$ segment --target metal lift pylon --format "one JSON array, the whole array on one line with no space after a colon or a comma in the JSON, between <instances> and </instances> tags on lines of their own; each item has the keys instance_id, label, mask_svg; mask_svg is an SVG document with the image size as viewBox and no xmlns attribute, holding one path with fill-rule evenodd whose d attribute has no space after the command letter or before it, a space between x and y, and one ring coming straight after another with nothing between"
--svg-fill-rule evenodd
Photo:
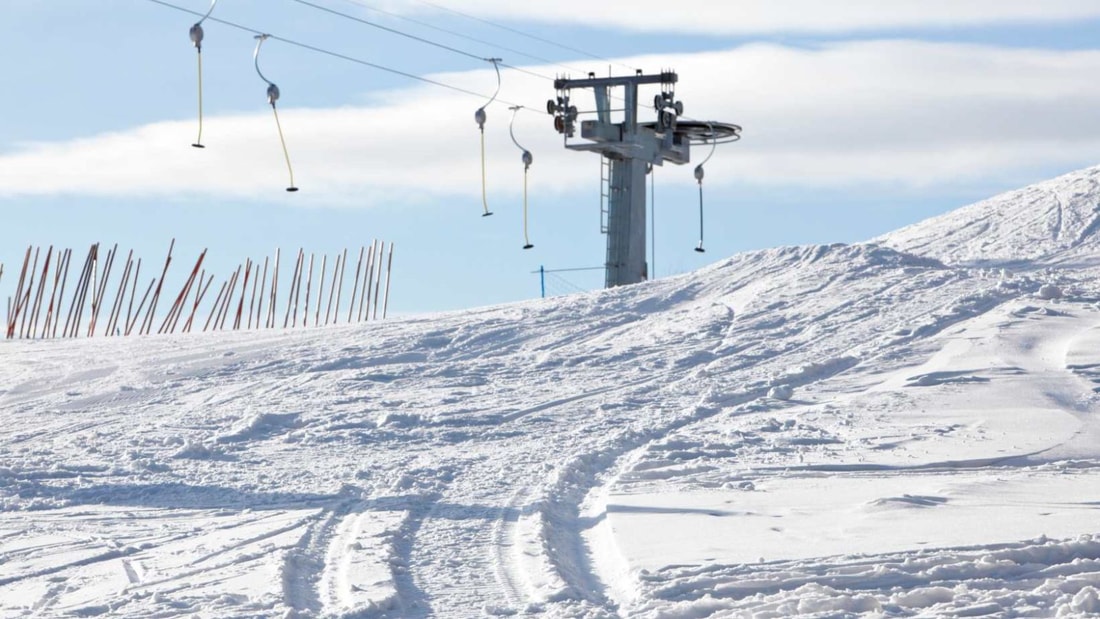
<instances>
[{"instance_id":1,"label":"metal lift pylon","mask_svg":"<svg viewBox=\"0 0 1100 619\"><path fill-rule=\"evenodd\" d=\"M704 142L721 143L734 141L740 137L741 127L727 123L682 121L683 103L675 100L674 89L679 77L672 71L646 75L640 71L631 76L598 78L591 74L585 79L555 79L556 99L548 100L547 111L554 116L555 127L564 137L565 148L599 153L610 165L608 177L606 222L601 225L607 236L607 248L605 286L610 288L645 281L649 276L646 258L646 179L648 166L669 162L679 165L690 163L690 144ZM593 89L596 104L595 119L580 121L580 136L584 141L570 142L575 136L578 111L570 100L573 89ZM658 119L654 122L642 122L639 117L639 88L643 85L660 85L661 91L653 100ZM622 122L612 122L611 90L622 87L624 100Z\"/></svg>"}]
</instances>

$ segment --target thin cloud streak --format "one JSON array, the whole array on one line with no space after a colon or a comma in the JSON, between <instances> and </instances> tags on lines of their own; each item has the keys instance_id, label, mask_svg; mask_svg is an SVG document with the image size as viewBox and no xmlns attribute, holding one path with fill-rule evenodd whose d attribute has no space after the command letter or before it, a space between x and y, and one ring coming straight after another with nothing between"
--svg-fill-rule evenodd
<instances>
[{"instance_id":1,"label":"thin cloud streak","mask_svg":"<svg viewBox=\"0 0 1100 619\"><path fill-rule=\"evenodd\" d=\"M570 0L548 3L507 0L432 0L433 4L489 19L534 21L602 28L616 28L643 32L690 33L717 35L739 35L793 33L843 33L890 29L940 28L1014 23L1053 23L1100 18L1100 6L1093 0L937 0L790 0L682 0L678 2L663 0L604 0L597 2ZM432 9L420 0L406 0L401 4L406 11L424 11Z\"/></svg>"},{"instance_id":2,"label":"thin cloud streak","mask_svg":"<svg viewBox=\"0 0 1100 619\"><path fill-rule=\"evenodd\" d=\"M879 182L914 187L1004 179L1031 169L1092 164L1100 150L1100 83L1087 77L1100 73L1100 52L1062 52L903 41L834 44L814 51L762 44L692 55L629 58L623 61L642 67L676 66L681 78L677 91L690 117L735 122L746 127L743 142L721 147L708 166L707 185L852 186ZM286 196L287 173L271 113L208 117L203 150L191 149L194 121L169 121L63 142L25 145L0 156L0 197L47 195L145 196L180 199L214 197L287 201L294 204L359 207L390 203L427 203L452 198L480 199L479 133L472 114L481 102L426 86L388 93L375 106L279 110L301 194ZM551 194L596 190L597 157L565 150L540 102L554 93L547 81L506 70L502 97L530 105L517 116L516 137L535 154L531 190ZM523 190L520 154L507 134L511 112L503 105L494 105L486 127L489 200L513 198ZM487 70L434 76L449 83L474 88L496 78ZM661 172L662 183L693 184L690 166ZM592 107L577 91L579 107Z\"/></svg>"}]
</instances>

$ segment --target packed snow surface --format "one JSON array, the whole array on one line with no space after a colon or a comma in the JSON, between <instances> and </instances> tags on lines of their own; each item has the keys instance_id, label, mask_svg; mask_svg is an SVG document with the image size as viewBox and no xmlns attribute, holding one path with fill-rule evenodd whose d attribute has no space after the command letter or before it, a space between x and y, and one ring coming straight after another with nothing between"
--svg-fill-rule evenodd
<instances>
[{"instance_id":1,"label":"packed snow surface","mask_svg":"<svg viewBox=\"0 0 1100 619\"><path fill-rule=\"evenodd\" d=\"M984 202L859 245L794 247L740 254L693 274L619 289L464 312L315 330L0 343L0 617L455 617L529 615L573 617L1087 616L1100 610L1100 168L1093 168Z\"/></svg>"}]
</instances>

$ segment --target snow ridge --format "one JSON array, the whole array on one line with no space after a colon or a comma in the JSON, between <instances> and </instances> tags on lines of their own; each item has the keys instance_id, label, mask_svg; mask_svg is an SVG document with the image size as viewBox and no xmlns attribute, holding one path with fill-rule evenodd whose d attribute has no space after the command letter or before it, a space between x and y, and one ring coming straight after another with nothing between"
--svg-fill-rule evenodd
<instances>
[{"instance_id":1,"label":"snow ridge","mask_svg":"<svg viewBox=\"0 0 1100 619\"><path fill-rule=\"evenodd\" d=\"M1094 260L1100 241L1100 166L1080 171L1015 191L906 227L874 240L884 245L905 251L936 258L953 265L996 266L1032 265L1039 268L1078 260Z\"/></svg>"}]
</instances>

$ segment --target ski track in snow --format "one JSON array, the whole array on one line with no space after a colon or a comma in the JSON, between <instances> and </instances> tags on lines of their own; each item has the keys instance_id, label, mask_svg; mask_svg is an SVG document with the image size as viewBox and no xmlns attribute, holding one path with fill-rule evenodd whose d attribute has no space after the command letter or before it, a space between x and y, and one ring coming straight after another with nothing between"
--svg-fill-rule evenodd
<instances>
[{"instance_id":1,"label":"ski track in snow","mask_svg":"<svg viewBox=\"0 0 1100 619\"><path fill-rule=\"evenodd\" d=\"M615 290L360 326L277 332L0 343L0 616L441 617L536 615L555 617L855 616L1046 616L1100 612L1100 559L1094 515L1100 507L1100 266L1098 169L1091 169L963 209L865 244L786 248L740 254L690 275Z\"/></svg>"}]
</instances>

